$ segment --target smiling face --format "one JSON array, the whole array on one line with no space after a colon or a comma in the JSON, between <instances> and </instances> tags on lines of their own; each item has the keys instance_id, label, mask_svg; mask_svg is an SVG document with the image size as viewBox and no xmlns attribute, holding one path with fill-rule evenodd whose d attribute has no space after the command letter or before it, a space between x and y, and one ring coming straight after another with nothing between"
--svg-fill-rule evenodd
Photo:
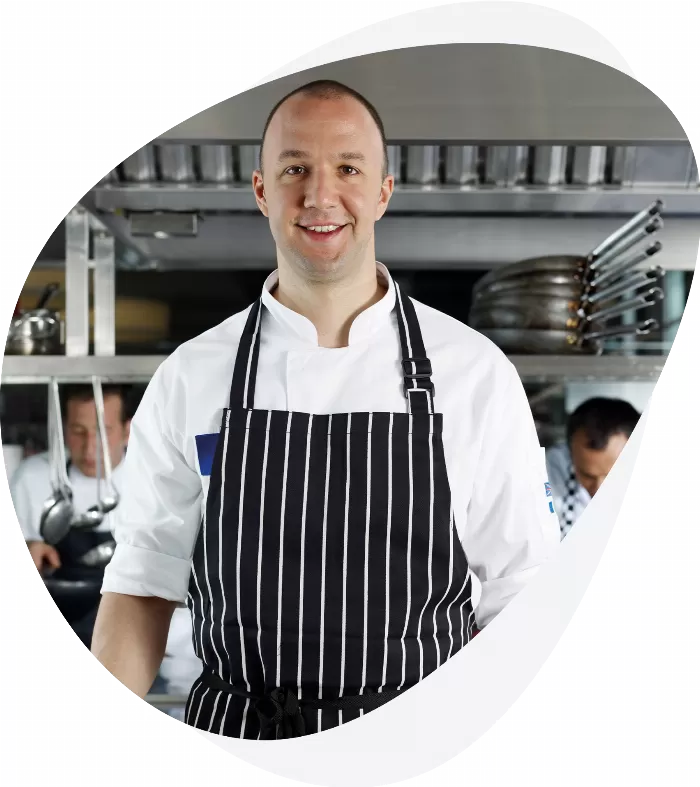
<instances>
[{"instance_id":1,"label":"smiling face","mask_svg":"<svg viewBox=\"0 0 700 787\"><path fill-rule=\"evenodd\" d=\"M254 173L253 184L258 206L269 221L278 252L278 265L293 267L304 279L312 281L337 281L358 271L365 265L374 266L374 224L384 214L393 189L393 176L384 176L384 151L380 132L366 108L354 98L347 95L329 98L297 94L283 103L270 122L265 139L261 172Z\"/></svg>"}]
</instances>

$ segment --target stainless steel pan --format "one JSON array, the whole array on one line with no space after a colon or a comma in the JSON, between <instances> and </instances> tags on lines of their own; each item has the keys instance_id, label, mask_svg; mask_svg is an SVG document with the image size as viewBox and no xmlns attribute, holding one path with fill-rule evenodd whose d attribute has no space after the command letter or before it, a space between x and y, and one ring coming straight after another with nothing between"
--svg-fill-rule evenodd
<instances>
[{"instance_id":1,"label":"stainless steel pan","mask_svg":"<svg viewBox=\"0 0 700 787\"><path fill-rule=\"evenodd\" d=\"M520 280L510 282L510 286L486 291L473 301L472 309L481 309L498 303L504 299L525 296L537 296L542 303L547 299L553 298L577 301L581 304L602 302L634 289L645 284L650 285L661 280L666 272L661 267L657 266L650 269L630 272L618 279L604 282L602 286L585 290L579 283L571 282L567 285L561 284L548 284L546 277L537 276L537 281L533 281L534 277L525 277Z\"/></svg>"},{"instance_id":2,"label":"stainless steel pan","mask_svg":"<svg viewBox=\"0 0 700 787\"><path fill-rule=\"evenodd\" d=\"M661 201L657 201L648 208L635 215L632 219L607 238L587 255L555 255L528 259L491 271L480 279L474 287L474 295L496 282L515 277L539 274L565 274L589 280L594 272L600 272L616 260L620 255L662 228L663 225L658 215L662 206Z\"/></svg>"},{"instance_id":3,"label":"stainless steel pan","mask_svg":"<svg viewBox=\"0 0 700 787\"><path fill-rule=\"evenodd\" d=\"M502 329L485 329L481 332L502 350L512 355L525 354L550 355L566 355L574 353L587 354L599 354L602 350L601 340L618 336L633 334L637 336L644 336L658 329L658 324L653 318L632 326L623 326L601 330L587 335L582 335L576 331Z\"/></svg>"},{"instance_id":4,"label":"stainless steel pan","mask_svg":"<svg viewBox=\"0 0 700 787\"><path fill-rule=\"evenodd\" d=\"M630 311L637 310L650 306L663 299L663 291L656 287L649 288L643 292L635 293L636 285L626 290L632 297L621 299L603 308L582 304L580 300L557 298L544 299L529 293L522 293L503 295L497 300L485 302L472 309L468 319L469 325L477 330L502 328L519 329L558 330L570 330L579 329L590 324L600 325L606 321Z\"/></svg>"}]
</instances>

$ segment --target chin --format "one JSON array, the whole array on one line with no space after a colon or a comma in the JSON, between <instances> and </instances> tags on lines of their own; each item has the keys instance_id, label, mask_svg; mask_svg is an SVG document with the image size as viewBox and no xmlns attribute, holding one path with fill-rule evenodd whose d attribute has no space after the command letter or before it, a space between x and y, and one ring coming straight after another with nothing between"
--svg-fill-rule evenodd
<instances>
[{"instance_id":1,"label":"chin","mask_svg":"<svg viewBox=\"0 0 700 787\"><path fill-rule=\"evenodd\" d=\"M299 266L302 270L305 276L313 280L323 281L332 280L340 276L346 268L346 261L343 257L329 258L309 258L297 253L295 258Z\"/></svg>"}]
</instances>

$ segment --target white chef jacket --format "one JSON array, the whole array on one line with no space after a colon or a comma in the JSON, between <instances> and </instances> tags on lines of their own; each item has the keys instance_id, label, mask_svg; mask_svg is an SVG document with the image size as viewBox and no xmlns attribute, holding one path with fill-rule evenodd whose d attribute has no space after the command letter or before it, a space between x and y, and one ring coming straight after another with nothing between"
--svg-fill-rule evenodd
<instances>
[{"instance_id":1,"label":"white chef jacket","mask_svg":"<svg viewBox=\"0 0 700 787\"><path fill-rule=\"evenodd\" d=\"M473 603L478 627L484 627L528 581L559 544L559 529L545 492L546 470L527 399L515 368L494 344L467 326L427 306L415 303L428 358L432 361L436 411L443 413L443 438L457 531L468 558L474 581ZM232 375L238 344L247 318L247 309L179 347L155 372L132 422L129 450L125 463L124 501L116 512L116 552L105 574L103 592L158 596L183 604L187 596L193 550L204 511L209 482L207 461L197 453L196 436L219 434L223 408L228 406ZM270 293L277 281L276 271L269 276L262 291L261 338L254 407L317 414L383 411L406 412L393 282L385 266L378 264L378 275L384 278L389 290L381 300L359 314L352 324L347 348L319 347L316 328L307 318L281 305Z\"/></svg>"},{"instance_id":2,"label":"white chef jacket","mask_svg":"<svg viewBox=\"0 0 700 787\"><path fill-rule=\"evenodd\" d=\"M43 504L52 494L48 453L41 453L25 459L17 468L10 483L11 496L25 540L38 541L42 540L39 530L40 520ZM86 476L74 465L70 465L68 475L73 491L73 499L76 511L83 512L97 503L97 480ZM113 468L113 483L120 491L123 468L123 461ZM111 528L113 513L106 515L101 524L94 529L100 532L107 532Z\"/></svg>"},{"instance_id":3,"label":"white chef jacket","mask_svg":"<svg viewBox=\"0 0 700 787\"><path fill-rule=\"evenodd\" d=\"M559 518L561 538L565 536L567 531L565 517L565 510L568 494L567 486L571 471L571 455L567 444L560 444L547 450L546 454L547 470L552 489L553 502ZM576 482L574 494L571 499L573 523L579 518L591 500L591 496L583 486Z\"/></svg>"}]
</instances>

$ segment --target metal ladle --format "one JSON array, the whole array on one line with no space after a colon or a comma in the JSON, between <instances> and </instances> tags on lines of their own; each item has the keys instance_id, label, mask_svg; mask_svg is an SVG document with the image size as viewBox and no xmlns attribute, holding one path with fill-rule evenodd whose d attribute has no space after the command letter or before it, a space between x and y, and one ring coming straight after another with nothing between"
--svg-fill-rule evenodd
<instances>
[{"instance_id":1,"label":"metal ladle","mask_svg":"<svg viewBox=\"0 0 700 787\"><path fill-rule=\"evenodd\" d=\"M102 523L105 515L101 505L101 497L102 451L101 442L98 430L96 457L97 504L93 505L73 520L72 527L83 530L94 529Z\"/></svg>"},{"instance_id":2,"label":"metal ladle","mask_svg":"<svg viewBox=\"0 0 700 787\"><path fill-rule=\"evenodd\" d=\"M49 385L49 403L47 424L48 428L49 456L52 490L52 495L44 504L40 519L40 532L45 542L52 545L59 543L69 533L74 513L72 488L67 474L65 449L62 425L62 419L58 384L55 378L52 378Z\"/></svg>"},{"instance_id":3,"label":"metal ladle","mask_svg":"<svg viewBox=\"0 0 700 787\"><path fill-rule=\"evenodd\" d=\"M102 388L99 378L93 376L92 381L98 431L97 470L97 489L98 503L89 508L73 521L72 526L79 529L93 529L102 523L106 514L115 509L119 502L119 495L112 481L112 470L104 420L104 405ZM105 480L109 490L105 496L101 496L101 486L102 464L104 464Z\"/></svg>"},{"instance_id":4,"label":"metal ladle","mask_svg":"<svg viewBox=\"0 0 700 787\"><path fill-rule=\"evenodd\" d=\"M102 450L102 456L104 464L105 478L105 485L108 490L105 495L100 498L99 504L103 513L108 513L115 509L119 504L120 498L118 491L114 485L112 478L112 467L106 431L104 413L104 403L101 382L98 377L93 376L92 381L94 398L96 409L98 429Z\"/></svg>"}]
</instances>

